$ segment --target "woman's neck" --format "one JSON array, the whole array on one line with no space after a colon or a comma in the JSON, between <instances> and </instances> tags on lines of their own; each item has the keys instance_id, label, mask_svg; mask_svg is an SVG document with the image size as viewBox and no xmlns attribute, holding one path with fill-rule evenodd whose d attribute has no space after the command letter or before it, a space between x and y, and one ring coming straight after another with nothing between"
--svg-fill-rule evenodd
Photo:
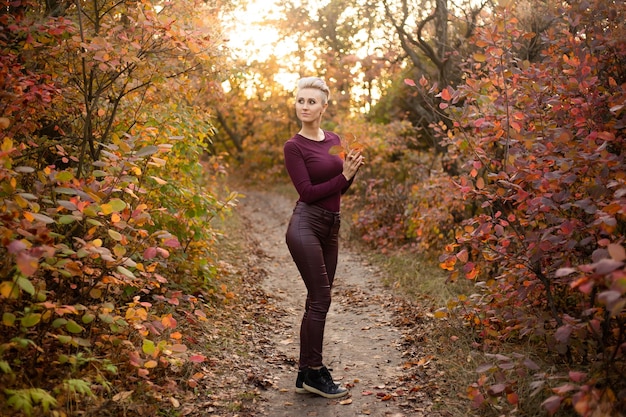
<instances>
[{"instance_id":1,"label":"woman's neck","mask_svg":"<svg viewBox=\"0 0 626 417\"><path fill-rule=\"evenodd\" d=\"M313 125L303 125L299 133L300 135L305 137L308 139L316 141L323 141L325 136L323 131L318 124Z\"/></svg>"}]
</instances>

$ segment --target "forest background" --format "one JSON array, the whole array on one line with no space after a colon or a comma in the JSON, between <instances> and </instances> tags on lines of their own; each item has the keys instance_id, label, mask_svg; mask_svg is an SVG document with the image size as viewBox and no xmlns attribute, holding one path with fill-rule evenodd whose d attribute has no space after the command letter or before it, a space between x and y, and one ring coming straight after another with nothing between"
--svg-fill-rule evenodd
<instances>
[{"instance_id":1,"label":"forest background","mask_svg":"<svg viewBox=\"0 0 626 417\"><path fill-rule=\"evenodd\" d=\"M302 75L322 75L334 94L322 127L340 132L348 147L360 147L368 159L344 204L350 237L382 255L397 277L398 290L408 296L428 291L436 319L457 329L468 355L466 378L447 382L481 415L545 415L616 416L626 414L626 250L626 172L625 168L626 84L626 5L620 0L554 1L328 0L308 9L295 0L280 0L266 22L292 50L288 58L271 54L261 58L239 57L228 43L228 25L244 1L140 1L2 0L0 12L0 214L0 303L0 414L5 415L95 415L105 405L112 409L124 399L155 403L163 415L176 415L177 401L164 392L193 391L206 358L185 334L192 326L213 326L212 316L236 296L228 284L218 248L230 236L217 225L236 204L237 194L225 185L234 173L254 184L285 183L281 144L299 128L293 110L293 81ZM441 293L444 278L428 287L397 265L413 265L413 259L446 271L449 290Z\"/></svg>"}]
</instances>

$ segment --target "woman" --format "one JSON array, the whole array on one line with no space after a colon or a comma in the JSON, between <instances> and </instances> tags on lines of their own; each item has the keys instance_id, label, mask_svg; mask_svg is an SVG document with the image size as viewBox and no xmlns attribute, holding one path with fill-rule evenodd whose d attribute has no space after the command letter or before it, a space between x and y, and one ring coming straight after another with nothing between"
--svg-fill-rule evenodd
<instances>
[{"instance_id":1,"label":"woman","mask_svg":"<svg viewBox=\"0 0 626 417\"><path fill-rule=\"evenodd\" d=\"M315 77L308 77L299 80L295 106L297 116L301 123L301 130L284 144L284 153L286 169L299 196L286 233L286 243L307 289L307 296L300 331L300 352L298 376L296 380L296 393L312 392L327 398L337 398L348 394L348 390L335 384L328 369L323 365L322 352L326 316L331 303L331 290L337 265L338 253L338 236L340 224L340 196L347 191L363 161L363 156L357 151L348 151L345 161L331 151L331 147L342 144L336 133L320 129L321 119L328 106L330 91L323 79Z\"/></svg>"}]
</instances>

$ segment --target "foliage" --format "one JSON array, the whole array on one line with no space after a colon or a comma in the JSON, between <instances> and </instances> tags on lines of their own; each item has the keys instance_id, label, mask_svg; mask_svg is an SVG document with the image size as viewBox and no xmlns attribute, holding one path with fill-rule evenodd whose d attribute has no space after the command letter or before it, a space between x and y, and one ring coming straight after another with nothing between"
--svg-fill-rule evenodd
<instances>
[{"instance_id":1,"label":"foliage","mask_svg":"<svg viewBox=\"0 0 626 417\"><path fill-rule=\"evenodd\" d=\"M62 13L46 16L35 2L16 1L3 3L0 67L2 86L2 112L0 116L0 237L0 288L2 336L0 342L0 412L4 415L61 415L98 412L99 407L112 407L130 397L146 395L156 399L149 413L174 405L180 371L200 364L206 359L189 348L180 321L206 322L205 302L226 300L233 295L218 280L219 268L213 247L218 235L210 225L212 219L227 212L236 196L216 189L216 178L224 173L222 160L212 157L204 167L199 163L211 131L205 107L198 106L188 86L214 76L207 69L220 69L220 58L208 26L199 25L185 5L170 5L158 11L147 2L77 2Z\"/></svg>"},{"instance_id":2,"label":"foliage","mask_svg":"<svg viewBox=\"0 0 626 417\"><path fill-rule=\"evenodd\" d=\"M415 129L407 122L397 122L380 125L355 121L348 130L358 132L357 142L364 145L365 164L360 170L351 191L345 198L345 209L355 214L352 231L371 247L384 251L399 249L436 256L444 249L446 242L453 238L458 227L458 222L466 216L466 203L448 176L441 169L441 159L415 146L419 139L420 131Z\"/></svg>"},{"instance_id":3,"label":"foliage","mask_svg":"<svg viewBox=\"0 0 626 417\"><path fill-rule=\"evenodd\" d=\"M545 395L543 405L550 415L563 407L571 407L581 416L591 416L595 409L611 415L626 410L625 402L626 279L624 240L626 221L626 176L625 165L626 41L623 23L626 11L623 3L599 0L590 7L576 3L563 10L562 18L554 21L542 37L544 48L540 60L533 62L517 58L516 53L533 34L521 30L510 8L500 8L496 25L478 30L475 43L485 51L474 54L465 67L465 84L440 90L441 108L447 111L455 127L440 134L466 169L455 183L469 205L476 205L477 212L465 222L440 265L450 272L451 281L463 277L477 282L477 293L449 305L449 313L463 315L468 327L475 329L484 350L496 355L504 342L518 340L542 347L557 366L549 370L530 362L496 359L478 370L481 379L467 392L477 408L513 409L523 407L516 392L517 379L532 376L536 395ZM506 369L520 369L524 372L505 373Z\"/></svg>"}]
</instances>

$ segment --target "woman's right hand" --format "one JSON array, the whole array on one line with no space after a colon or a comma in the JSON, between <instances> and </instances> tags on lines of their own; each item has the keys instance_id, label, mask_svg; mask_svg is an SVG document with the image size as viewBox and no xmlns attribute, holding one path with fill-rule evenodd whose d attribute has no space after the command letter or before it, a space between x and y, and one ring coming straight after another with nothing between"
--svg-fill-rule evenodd
<instances>
[{"instance_id":1,"label":"woman's right hand","mask_svg":"<svg viewBox=\"0 0 626 417\"><path fill-rule=\"evenodd\" d=\"M348 180L352 179L358 170L359 170L360 166L364 164L364 158L360 151L354 150L350 150L346 156L344 163L343 169L343 173L344 177Z\"/></svg>"}]
</instances>

